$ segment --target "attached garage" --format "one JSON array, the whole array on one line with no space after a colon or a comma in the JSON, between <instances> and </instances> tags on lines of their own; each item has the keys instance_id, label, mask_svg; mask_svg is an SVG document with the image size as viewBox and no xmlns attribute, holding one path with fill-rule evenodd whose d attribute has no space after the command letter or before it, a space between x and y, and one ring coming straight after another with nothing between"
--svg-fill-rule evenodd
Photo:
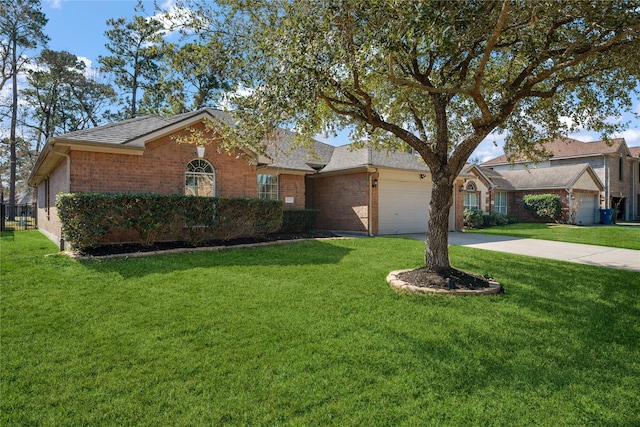
<instances>
[{"instance_id":1,"label":"attached garage","mask_svg":"<svg viewBox=\"0 0 640 427\"><path fill-rule=\"evenodd\" d=\"M585 195L576 196L573 203L577 203L577 209L575 221L577 225L591 225L597 222L597 218L598 213L597 208L597 202L598 196L585 194Z\"/></svg>"},{"instance_id":2,"label":"attached garage","mask_svg":"<svg viewBox=\"0 0 640 427\"><path fill-rule=\"evenodd\" d=\"M378 235L386 235L416 233L423 233L427 231L428 215L428 209L431 196L431 180L429 174L413 172L381 171L378 182Z\"/></svg>"}]
</instances>

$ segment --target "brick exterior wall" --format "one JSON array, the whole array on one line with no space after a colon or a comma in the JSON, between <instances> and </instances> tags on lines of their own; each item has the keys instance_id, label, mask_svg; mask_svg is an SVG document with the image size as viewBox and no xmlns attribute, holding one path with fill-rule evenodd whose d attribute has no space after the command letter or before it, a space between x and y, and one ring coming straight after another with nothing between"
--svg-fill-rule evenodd
<instances>
[{"instance_id":1,"label":"brick exterior wall","mask_svg":"<svg viewBox=\"0 0 640 427\"><path fill-rule=\"evenodd\" d=\"M184 194L185 184L185 173L188 162L197 159L196 146L188 144L179 144L168 136L147 143L143 155L110 153L72 150L69 154L71 160L70 183L67 183L67 161L64 157L48 179L38 184L38 228L52 240L57 241L61 235L61 226L55 207L56 195L61 192L150 193L163 194ZM215 196L247 198L257 198L257 170L255 165L250 164L248 154L238 150L229 152L223 150L219 152L214 145L208 145L203 158L212 164L215 174ZM279 193L283 204L286 197L293 197L294 203L284 204L286 209L303 209L305 202L304 175L279 174ZM111 241L133 241L136 236L130 233L125 232L120 236L114 235Z\"/></svg>"},{"instance_id":2,"label":"brick exterior wall","mask_svg":"<svg viewBox=\"0 0 640 427\"><path fill-rule=\"evenodd\" d=\"M186 165L197 157L195 145L179 144L167 137L158 140L147 143L143 155L134 155L79 151L71 151L71 192L102 192L176 194L184 194ZM216 195L230 197L257 197L256 167L249 164L247 154L240 152L219 152L212 146L207 146L204 159L211 163L215 172Z\"/></svg>"},{"instance_id":3,"label":"brick exterior wall","mask_svg":"<svg viewBox=\"0 0 640 427\"><path fill-rule=\"evenodd\" d=\"M279 177L279 198L284 204L284 209L305 209L305 175L295 175L281 174ZM293 198L293 203L287 203L286 198Z\"/></svg>"},{"instance_id":4,"label":"brick exterior wall","mask_svg":"<svg viewBox=\"0 0 640 427\"><path fill-rule=\"evenodd\" d=\"M36 189L37 199L37 213L38 229L49 238L57 244L60 238L62 225L57 214L57 210L55 206L56 196L59 193L68 191L67 182L67 161L63 157L62 160L52 172L49 178L41 183Z\"/></svg>"},{"instance_id":5,"label":"brick exterior wall","mask_svg":"<svg viewBox=\"0 0 640 427\"><path fill-rule=\"evenodd\" d=\"M329 176L315 176L312 180L311 208L319 209L318 224L318 229L338 230L360 232L368 232L369 217L369 189L370 173L365 172L361 173ZM371 232L375 234L377 230L377 216L371 216L373 226ZM373 199L377 199L377 188L372 188ZM378 209L373 208L374 212Z\"/></svg>"}]
</instances>

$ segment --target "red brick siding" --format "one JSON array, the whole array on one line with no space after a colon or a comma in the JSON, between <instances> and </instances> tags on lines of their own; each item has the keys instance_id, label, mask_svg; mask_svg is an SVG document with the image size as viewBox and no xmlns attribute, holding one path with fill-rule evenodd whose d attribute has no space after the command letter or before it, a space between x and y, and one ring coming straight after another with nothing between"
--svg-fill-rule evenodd
<instances>
[{"instance_id":1,"label":"red brick siding","mask_svg":"<svg viewBox=\"0 0 640 427\"><path fill-rule=\"evenodd\" d=\"M169 137L147 143L143 156L135 155L92 152L72 151L71 192L105 192L175 194L183 194L185 182L184 176L187 164L197 157L195 146L186 144L178 144ZM256 197L257 189L256 168L248 163L247 154L235 152L228 153L224 151L218 153L214 146L207 146L204 159L211 163L215 171L216 195L230 197Z\"/></svg>"},{"instance_id":2,"label":"red brick siding","mask_svg":"<svg viewBox=\"0 0 640 427\"><path fill-rule=\"evenodd\" d=\"M46 180L41 182L37 188L37 213L38 229L40 230L51 239L55 241L60 238L62 225L58 217L55 205L56 199L56 194L68 191L67 182L67 159L63 157L61 161L48 178L49 184L47 189ZM46 192L48 191L49 193L48 198Z\"/></svg>"},{"instance_id":3,"label":"red brick siding","mask_svg":"<svg viewBox=\"0 0 640 427\"><path fill-rule=\"evenodd\" d=\"M279 195L280 199L284 204L285 209L305 209L305 179L304 175L294 175L282 174L278 176L279 186ZM294 199L294 203L285 203L287 197Z\"/></svg>"},{"instance_id":4,"label":"red brick siding","mask_svg":"<svg viewBox=\"0 0 640 427\"><path fill-rule=\"evenodd\" d=\"M324 229L367 232L368 212L357 212L359 206L369 206L369 173L361 173L322 177L323 176L314 177L312 201L313 201L313 208L319 209L318 228ZM372 228L377 229L377 217L372 215L372 220L376 225Z\"/></svg>"}]
</instances>

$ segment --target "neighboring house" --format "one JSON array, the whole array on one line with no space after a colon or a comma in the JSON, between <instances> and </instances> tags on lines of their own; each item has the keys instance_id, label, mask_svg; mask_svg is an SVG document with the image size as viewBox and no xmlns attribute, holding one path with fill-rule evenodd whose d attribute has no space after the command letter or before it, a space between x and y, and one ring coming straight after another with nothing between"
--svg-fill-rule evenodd
<instances>
[{"instance_id":1,"label":"neighboring house","mask_svg":"<svg viewBox=\"0 0 640 427\"><path fill-rule=\"evenodd\" d=\"M589 165L598 178L603 187L595 208L612 208L616 210L616 220L632 220L640 218L640 147L629 148L623 138L608 141L584 142L568 138L559 138L544 143L544 148L548 154L547 158L535 165L516 159L510 159L507 154L485 162L481 166L499 173L506 178L505 172L528 169L533 172L539 170L542 175L560 176L563 172L553 168L572 166L582 166ZM590 206L591 202L586 200L580 200L581 204ZM530 175L523 175L525 178Z\"/></svg>"},{"instance_id":2,"label":"neighboring house","mask_svg":"<svg viewBox=\"0 0 640 427\"><path fill-rule=\"evenodd\" d=\"M590 225L599 222L598 206L600 195L604 188L602 183L591 166L587 164L566 165L549 168L507 170L494 170L486 166L467 164L460 175L457 184L459 191L456 205L462 205L463 209L475 209L487 213L497 213L505 215L513 215L524 221L537 221L524 207L524 196L531 194L557 194L562 202L565 221L583 225ZM456 218L456 228L462 228L463 222L462 214Z\"/></svg>"},{"instance_id":3,"label":"neighboring house","mask_svg":"<svg viewBox=\"0 0 640 427\"><path fill-rule=\"evenodd\" d=\"M56 195L62 192L84 192L190 194L202 196L255 197L283 200L285 209L315 208L319 210L318 228L365 233L370 235L426 232L431 186L429 170L417 156L403 152L381 152L369 148L353 149L349 146L336 147L316 141L309 147L292 148L294 134L281 129L275 130L275 144L263 153L234 149L229 152L218 148L219 136L209 134L204 153L199 153L195 145L177 143L175 137L189 128L204 129L204 119L232 123L230 115L218 110L205 109L170 117L145 116L49 138L43 149L29 178L29 185L36 188L38 212L38 228L56 243L61 237L61 226L55 207Z\"/></svg>"}]
</instances>

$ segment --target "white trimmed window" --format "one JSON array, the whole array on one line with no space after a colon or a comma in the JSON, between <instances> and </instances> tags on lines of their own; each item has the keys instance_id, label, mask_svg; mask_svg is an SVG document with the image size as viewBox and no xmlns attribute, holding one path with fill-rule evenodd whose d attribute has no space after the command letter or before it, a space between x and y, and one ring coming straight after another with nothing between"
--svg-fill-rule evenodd
<instances>
[{"instance_id":1,"label":"white trimmed window","mask_svg":"<svg viewBox=\"0 0 640 427\"><path fill-rule=\"evenodd\" d=\"M464 209L477 210L479 210L479 201L478 194L474 193L465 193L464 196Z\"/></svg>"},{"instance_id":2,"label":"white trimmed window","mask_svg":"<svg viewBox=\"0 0 640 427\"><path fill-rule=\"evenodd\" d=\"M505 192L496 192L495 194L494 205L494 212L497 213L503 214L507 215L507 193Z\"/></svg>"},{"instance_id":3,"label":"white trimmed window","mask_svg":"<svg viewBox=\"0 0 640 427\"><path fill-rule=\"evenodd\" d=\"M213 166L205 160L201 159L195 159L188 163L185 175L185 195L189 195L211 197L215 196L215 172Z\"/></svg>"},{"instance_id":4,"label":"white trimmed window","mask_svg":"<svg viewBox=\"0 0 640 427\"><path fill-rule=\"evenodd\" d=\"M278 175L257 174L258 186L258 198L263 199L271 199L278 200Z\"/></svg>"},{"instance_id":5,"label":"white trimmed window","mask_svg":"<svg viewBox=\"0 0 640 427\"><path fill-rule=\"evenodd\" d=\"M469 183L466 188L464 195L464 204L463 202L464 209L479 210L479 197L476 192L476 188L473 183Z\"/></svg>"}]
</instances>

